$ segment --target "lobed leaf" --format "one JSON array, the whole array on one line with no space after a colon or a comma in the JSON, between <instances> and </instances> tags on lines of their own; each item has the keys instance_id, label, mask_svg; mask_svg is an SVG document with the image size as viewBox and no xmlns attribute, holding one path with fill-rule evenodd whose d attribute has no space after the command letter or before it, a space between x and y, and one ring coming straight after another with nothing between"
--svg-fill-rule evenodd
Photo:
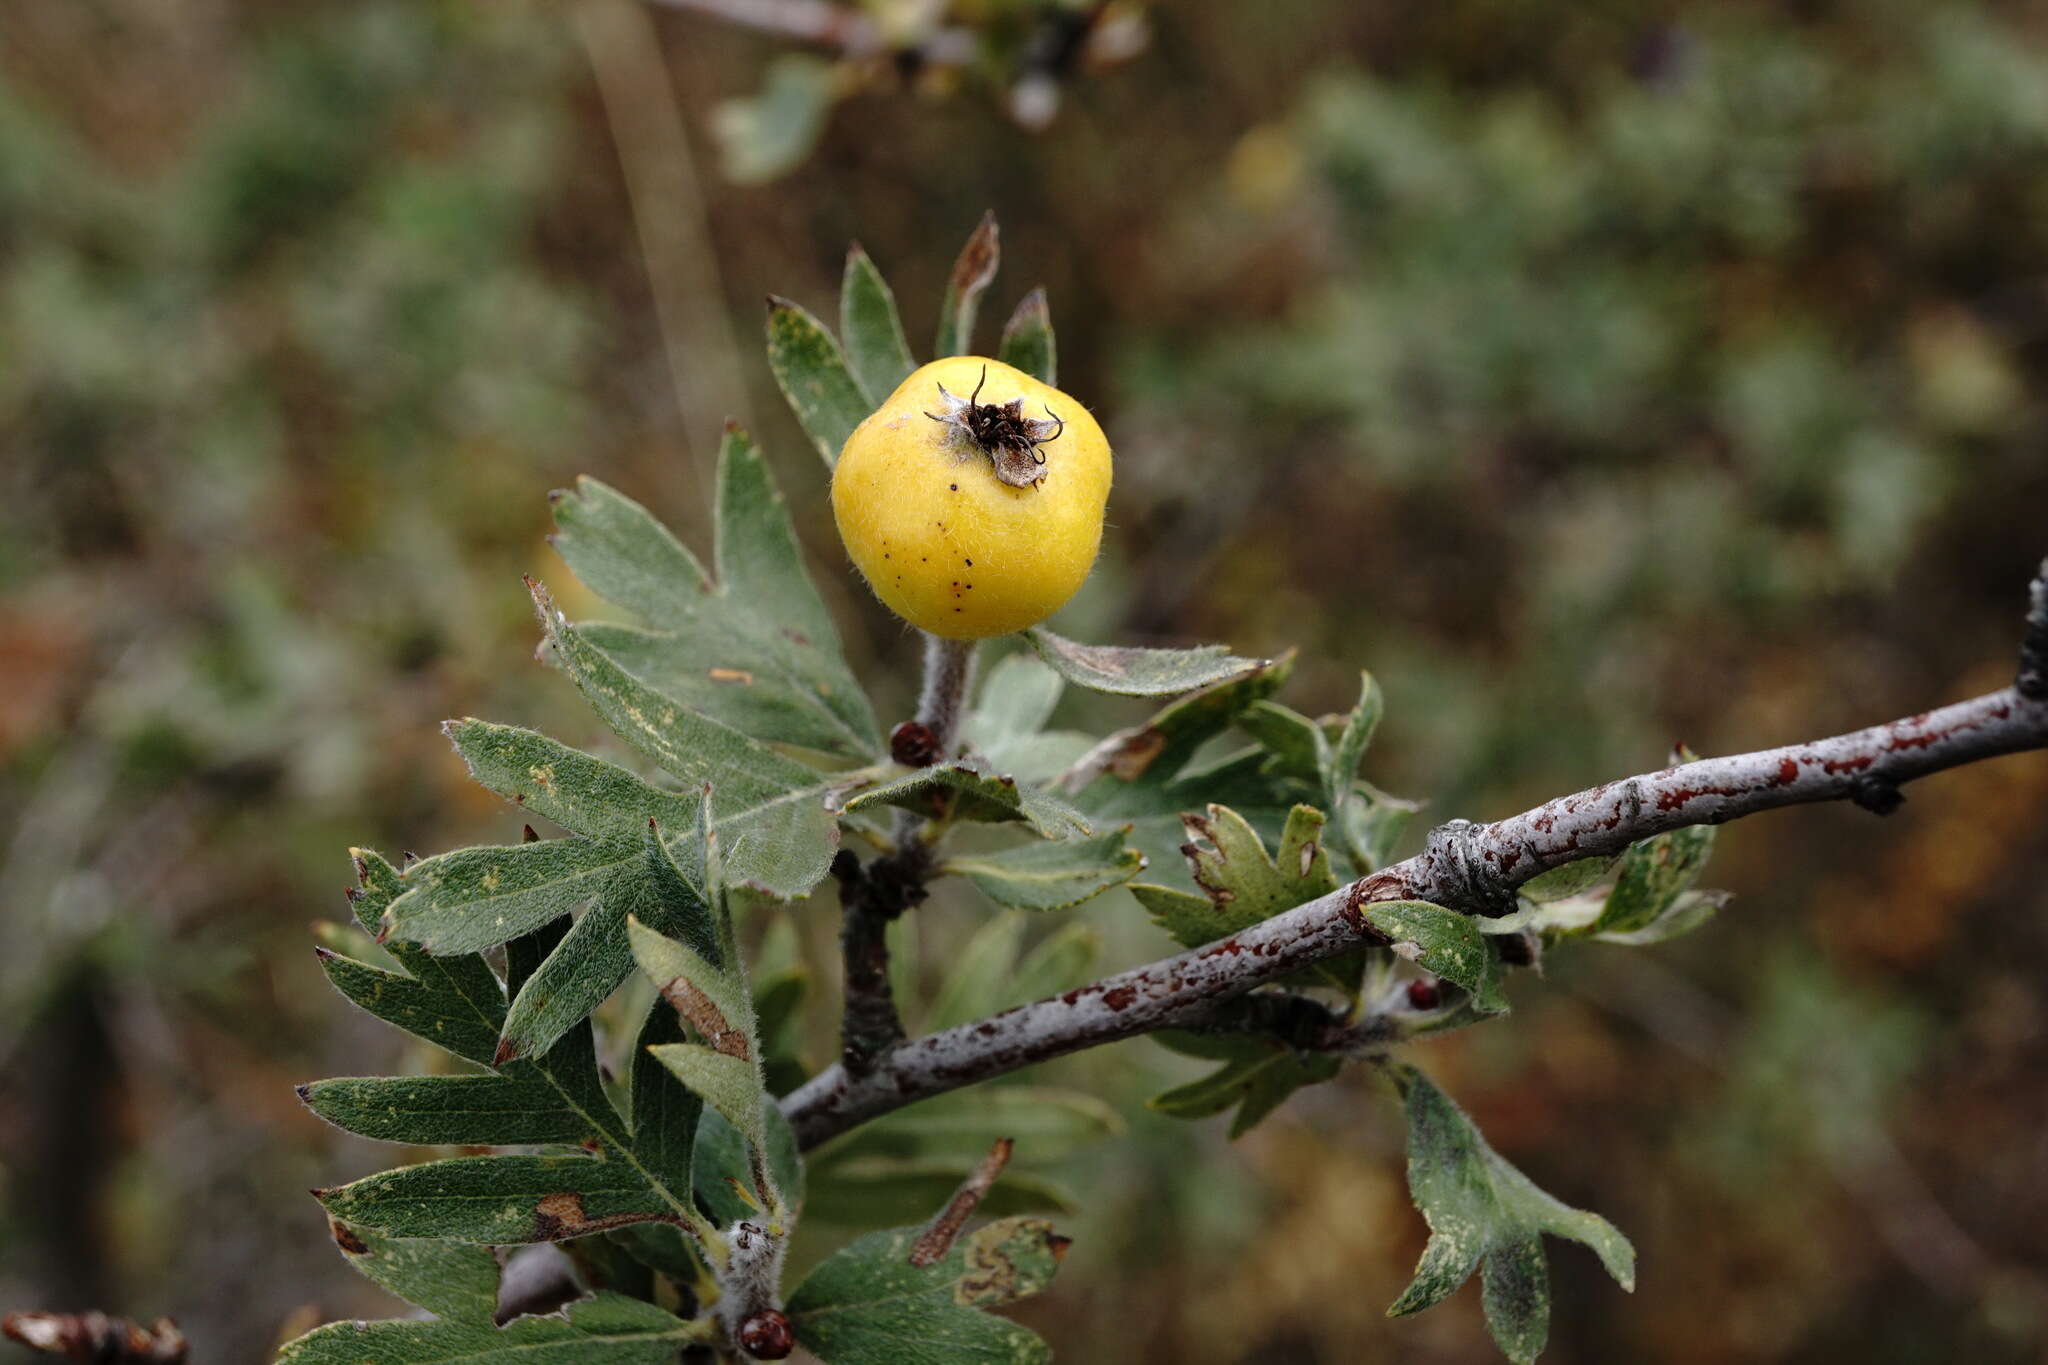
<instances>
[{"instance_id":1,"label":"lobed leaf","mask_svg":"<svg viewBox=\"0 0 2048 1365\"><path fill-rule=\"evenodd\" d=\"M1201 896L1162 887L1133 887L1133 891L1156 921L1186 947L1197 947L1229 936L1295 906L1333 891L1338 885L1323 844L1324 818L1319 810L1298 805L1289 812L1275 853L1269 856L1259 835L1242 816L1226 807L1210 805L1206 816L1182 815L1189 842L1181 847ZM1302 984L1326 985L1353 995L1358 988L1364 957L1348 954L1287 978Z\"/></svg>"},{"instance_id":2,"label":"lobed leaf","mask_svg":"<svg viewBox=\"0 0 2048 1365\"><path fill-rule=\"evenodd\" d=\"M556 496L554 546L587 585L638 616L643 627L585 626L587 637L655 691L753 737L861 759L876 758L881 746L872 710L844 658L836 629L805 568L788 512L763 457L744 432L729 426L721 446L716 500L715 579L642 507L593 479L580 479L572 494ZM672 575L665 589L649 580L662 571Z\"/></svg>"},{"instance_id":3,"label":"lobed leaf","mask_svg":"<svg viewBox=\"0 0 2048 1365\"><path fill-rule=\"evenodd\" d=\"M996 357L1002 362L1033 376L1049 386L1057 386L1056 343L1045 289L1041 286L1033 289L1019 302L1004 328Z\"/></svg>"},{"instance_id":4,"label":"lobed leaf","mask_svg":"<svg viewBox=\"0 0 2048 1365\"><path fill-rule=\"evenodd\" d=\"M601 1293L570 1305L562 1315L523 1316L498 1329L487 1322L344 1321L327 1324L286 1345L277 1358L278 1365L670 1365L685 1346L706 1340L713 1328L709 1319L690 1324L655 1306L616 1293Z\"/></svg>"},{"instance_id":5,"label":"lobed leaf","mask_svg":"<svg viewBox=\"0 0 2048 1365\"><path fill-rule=\"evenodd\" d=\"M1414 1067L1395 1065L1388 1072L1406 1102L1411 1195L1432 1230L1413 1281L1387 1312L1393 1317L1440 1303L1482 1267L1483 1301L1490 1330L1503 1351L1519 1365L1534 1361L1548 1338L1549 1298L1541 1234L1570 1238L1591 1247L1616 1281L1629 1291L1634 1287L1634 1251L1627 1239L1602 1217L1557 1202L1496 1153L1458 1107Z\"/></svg>"},{"instance_id":6,"label":"lobed leaf","mask_svg":"<svg viewBox=\"0 0 2048 1365\"><path fill-rule=\"evenodd\" d=\"M638 1221L673 1221L672 1210L654 1194L645 1178L626 1161L581 1155L491 1155L457 1157L388 1171L315 1194L332 1217L398 1237L446 1238L489 1246L563 1240Z\"/></svg>"},{"instance_id":7,"label":"lobed leaf","mask_svg":"<svg viewBox=\"0 0 2048 1365\"><path fill-rule=\"evenodd\" d=\"M904 1227L865 1235L817 1266L790 1298L785 1308L800 1344L830 1365L1022 1365L1050 1360L1050 1348L1023 1326L981 1312L1039 1292L1051 1281L1069 1243L1040 1218L1014 1217L994 1222L960 1238L944 1256L927 1266L913 1266L908 1259L924 1228Z\"/></svg>"},{"instance_id":8,"label":"lobed leaf","mask_svg":"<svg viewBox=\"0 0 2048 1365\"><path fill-rule=\"evenodd\" d=\"M329 1079L299 1087L300 1098L321 1118L347 1131L372 1139L424 1146L577 1143L599 1136L587 1116L566 1106L553 1086L532 1073L520 1075L459 1075Z\"/></svg>"},{"instance_id":9,"label":"lobed leaf","mask_svg":"<svg viewBox=\"0 0 2048 1365\"><path fill-rule=\"evenodd\" d=\"M1279 1039L1247 1035L1213 1038L1169 1032L1152 1035L1169 1048L1224 1060L1224 1065L1208 1075L1148 1099L1148 1107L1181 1119L1199 1119L1237 1109L1228 1135L1234 1140L1252 1129L1298 1089L1335 1078L1341 1068L1341 1058L1330 1054L1298 1053Z\"/></svg>"},{"instance_id":10,"label":"lobed leaf","mask_svg":"<svg viewBox=\"0 0 2048 1365\"><path fill-rule=\"evenodd\" d=\"M857 243L850 248L846 260L841 293L841 330L850 367L866 396L870 410L879 406L916 368L890 287L865 251Z\"/></svg>"},{"instance_id":11,"label":"lobed leaf","mask_svg":"<svg viewBox=\"0 0 2048 1365\"><path fill-rule=\"evenodd\" d=\"M1128 827L1093 836L1021 845L991 853L952 855L939 868L940 873L966 876L990 899L1003 906L1040 911L1070 908L1135 875L1146 865L1142 855L1125 844Z\"/></svg>"},{"instance_id":12,"label":"lobed leaf","mask_svg":"<svg viewBox=\"0 0 2048 1365\"><path fill-rule=\"evenodd\" d=\"M833 780L660 693L627 672L564 619L542 588L533 586L546 637L546 647L608 724L621 736L676 777L693 786L710 785L713 825L727 839L730 876L783 899L803 895L822 878L837 843L837 830L823 802Z\"/></svg>"},{"instance_id":13,"label":"lobed leaf","mask_svg":"<svg viewBox=\"0 0 2048 1365\"><path fill-rule=\"evenodd\" d=\"M386 950L406 970L404 976L365 964L323 948L318 950L324 972L335 988L358 1007L467 1061L490 1064L507 1005L500 979L480 957L472 955L436 957L403 942L391 942ZM360 885L350 896L355 917L363 929L375 933L391 903L404 891L399 871L377 853L360 848L350 850Z\"/></svg>"},{"instance_id":14,"label":"lobed leaf","mask_svg":"<svg viewBox=\"0 0 2048 1365\"><path fill-rule=\"evenodd\" d=\"M981 297L995 276L1000 262L999 228L991 210L985 214L973 231L951 270L943 297L934 354L938 358L973 354L973 335Z\"/></svg>"},{"instance_id":15,"label":"lobed leaf","mask_svg":"<svg viewBox=\"0 0 2048 1365\"><path fill-rule=\"evenodd\" d=\"M771 295L768 302L767 339L769 365L787 401L829 468L834 465L848 437L873 408L857 382L837 341L812 314L790 301Z\"/></svg>"},{"instance_id":16,"label":"lobed leaf","mask_svg":"<svg viewBox=\"0 0 2048 1365\"><path fill-rule=\"evenodd\" d=\"M1023 632L1044 661L1068 680L1090 689L1119 695L1154 696L1179 694L1242 677L1268 666L1271 661L1232 657L1225 646L1214 645L1178 650L1088 645L1063 638L1040 626Z\"/></svg>"},{"instance_id":17,"label":"lobed leaf","mask_svg":"<svg viewBox=\"0 0 2048 1365\"><path fill-rule=\"evenodd\" d=\"M1128 823L1134 827L1129 841L1147 857L1156 876L1180 867L1178 848L1185 838L1179 815L1214 802L1236 809L1259 829L1277 836L1291 806L1314 790L1267 774L1258 752L1235 755L1204 765L1195 761L1209 743L1226 732L1245 709L1275 692L1292 670L1291 654L1244 675L1209 687L1168 704L1144 724L1109 736L1071 766L1063 781L1077 808L1107 824Z\"/></svg>"},{"instance_id":18,"label":"lobed leaf","mask_svg":"<svg viewBox=\"0 0 2048 1365\"><path fill-rule=\"evenodd\" d=\"M628 854L620 841L574 837L515 845L474 847L436 855L413 865L401 875L407 889L385 912L383 931L437 954L471 953L499 944L565 915L609 888Z\"/></svg>"},{"instance_id":19,"label":"lobed leaf","mask_svg":"<svg viewBox=\"0 0 2048 1365\"><path fill-rule=\"evenodd\" d=\"M500 1267L489 1249L472 1244L428 1239L400 1239L335 1221L330 1223L331 1236L352 1267L395 1296L444 1318L489 1324L493 1319L499 1303Z\"/></svg>"},{"instance_id":20,"label":"lobed leaf","mask_svg":"<svg viewBox=\"0 0 2048 1365\"><path fill-rule=\"evenodd\" d=\"M669 840L651 818L642 832L637 859L623 860L618 875L601 899L587 910L515 995L505 1022L501 1051L523 1056L548 1050L560 1036L603 1003L632 970L634 956L628 940L627 920L636 917L656 933L686 937L715 953L716 929L704 893L674 861ZM694 859L702 862L701 848Z\"/></svg>"},{"instance_id":21,"label":"lobed leaf","mask_svg":"<svg viewBox=\"0 0 2048 1365\"><path fill-rule=\"evenodd\" d=\"M505 1006L501 989L493 976L490 988L499 994L494 1009L451 991L320 949L321 970L335 989L359 1008L408 1033L465 1060L488 1065L496 1052Z\"/></svg>"}]
</instances>

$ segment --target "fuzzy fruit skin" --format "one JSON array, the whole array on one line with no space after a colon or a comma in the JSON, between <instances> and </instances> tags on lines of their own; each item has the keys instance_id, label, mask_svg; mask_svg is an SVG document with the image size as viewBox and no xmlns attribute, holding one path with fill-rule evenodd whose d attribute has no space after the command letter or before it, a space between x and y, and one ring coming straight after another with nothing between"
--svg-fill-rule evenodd
<instances>
[{"instance_id":1,"label":"fuzzy fruit skin","mask_svg":"<svg viewBox=\"0 0 2048 1365\"><path fill-rule=\"evenodd\" d=\"M847 438L834 471L831 496L838 529L853 560L883 603L913 625L943 638L978 639L1013 633L1040 622L1066 603L1087 577L1099 547L1111 477L1111 450L1093 415L1069 396L998 360L962 356L937 360L917 370ZM944 411L939 385L961 398L972 394L987 368L979 403L999 405L1019 396L1030 419L1056 413L1066 424L1058 438L1042 446L1045 478L1032 487L1016 488L998 479L993 462L960 431L925 414Z\"/></svg>"}]
</instances>

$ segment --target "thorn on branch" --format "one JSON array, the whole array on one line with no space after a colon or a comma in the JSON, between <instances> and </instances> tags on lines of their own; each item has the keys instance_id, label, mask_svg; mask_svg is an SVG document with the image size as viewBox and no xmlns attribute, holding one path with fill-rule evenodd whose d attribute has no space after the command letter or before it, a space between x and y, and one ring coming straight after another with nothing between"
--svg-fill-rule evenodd
<instances>
[{"instance_id":1,"label":"thorn on branch","mask_svg":"<svg viewBox=\"0 0 2048 1365\"><path fill-rule=\"evenodd\" d=\"M945 1256L958 1234L1000 1176L1012 1155L1014 1140L1005 1136L997 1140L981 1163L964 1181L942 1210L936 1215L913 1245L907 1261L912 1267L921 1268L932 1265Z\"/></svg>"},{"instance_id":2,"label":"thorn on branch","mask_svg":"<svg viewBox=\"0 0 2048 1365\"><path fill-rule=\"evenodd\" d=\"M2019 669L2015 686L2020 695L2032 701L2048 701L2048 559L2044 559L2030 585L2028 610L2020 652Z\"/></svg>"},{"instance_id":3,"label":"thorn on branch","mask_svg":"<svg viewBox=\"0 0 2048 1365\"><path fill-rule=\"evenodd\" d=\"M1857 779L1850 794L1850 800L1859 807L1879 816L1889 815L1903 805L1905 798L1897 783L1881 775L1865 774Z\"/></svg>"}]
</instances>

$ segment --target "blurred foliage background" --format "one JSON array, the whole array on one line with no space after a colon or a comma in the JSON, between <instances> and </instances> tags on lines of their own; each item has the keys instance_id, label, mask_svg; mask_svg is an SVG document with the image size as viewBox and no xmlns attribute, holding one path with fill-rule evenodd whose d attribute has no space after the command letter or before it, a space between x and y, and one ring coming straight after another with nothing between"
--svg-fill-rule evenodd
<instances>
[{"instance_id":1,"label":"blurred foliage background","mask_svg":"<svg viewBox=\"0 0 2048 1365\"><path fill-rule=\"evenodd\" d=\"M0 897L0 1305L176 1314L206 1360L257 1359L293 1319L390 1310L332 1251L306 1187L373 1169L372 1155L299 1109L294 1081L403 1066L390 1041L319 985L306 924L340 915L349 843L424 851L513 833L517 818L466 783L434 722L470 712L590 739L572 690L533 665L523 571L573 586L543 544L546 490L594 472L701 539L710 444L728 412L765 437L884 717L906 712L915 645L853 582L831 535L824 474L774 393L754 341L764 291L828 308L846 241L863 241L926 336L951 254L984 207L1001 216L1008 264L994 311L1041 280L1054 300L1064 385L1104 417L1120 461L1104 565L1060 625L1083 638L1304 649L1290 702L1339 710L1368 665L1390 699L1370 775L1444 816L1484 817L1659 761L1674 740L1720 752L1830 733L2001 684L2048 509L2048 6L1944 0L1687 4L1179 0L1139 16L1150 46L1023 109L988 81L842 62L693 14L589 3L27 0L0 11ZM1512 1021L1428 1045L1422 1057L1507 1156L1562 1198L1609 1215L1642 1252L1641 1293L1622 1299L1581 1250L1559 1250L1552 1360L2039 1360L2048 1340L2048 765L2029 755L1931 779L1883 824L1848 807L1769 816L1729 831L1707 879L1738 898L1709 931L1651 952L1587 948L1518 983ZM1305 1094L1245 1141L1147 1116L1139 1102L1174 1060L1142 1041L1068 1066L1127 1112L1129 1138L1065 1175L1084 1206L1067 1275L1024 1315L1072 1361L1490 1360L1472 1299L1396 1325L1382 1319L1423 1240L1401 1185L1399 1121L1365 1074ZM1169 946L1119 894L1085 909L1108 966ZM832 980L830 898L796 914L814 973ZM920 925L931 961L975 926L943 902ZM962 3L959 20L999 27L1024 6ZM1101 699L1066 703L1095 724L1136 718Z\"/></svg>"}]
</instances>

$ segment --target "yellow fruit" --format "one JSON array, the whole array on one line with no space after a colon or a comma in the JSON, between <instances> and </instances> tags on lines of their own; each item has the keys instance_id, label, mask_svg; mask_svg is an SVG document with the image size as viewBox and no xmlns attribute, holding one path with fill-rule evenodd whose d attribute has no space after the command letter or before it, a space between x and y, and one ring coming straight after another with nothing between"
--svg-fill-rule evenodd
<instances>
[{"instance_id":1,"label":"yellow fruit","mask_svg":"<svg viewBox=\"0 0 2048 1365\"><path fill-rule=\"evenodd\" d=\"M952 357L928 364L911 375L846 441L833 474L832 499L837 524L850 556L883 602L912 625L954 639L984 638L1014 632L1040 622L1067 602L1085 579L1097 555L1111 478L1111 449L1094 417L1069 396L1006 364L977 357Z\"/></svg>"}]
</instances>

